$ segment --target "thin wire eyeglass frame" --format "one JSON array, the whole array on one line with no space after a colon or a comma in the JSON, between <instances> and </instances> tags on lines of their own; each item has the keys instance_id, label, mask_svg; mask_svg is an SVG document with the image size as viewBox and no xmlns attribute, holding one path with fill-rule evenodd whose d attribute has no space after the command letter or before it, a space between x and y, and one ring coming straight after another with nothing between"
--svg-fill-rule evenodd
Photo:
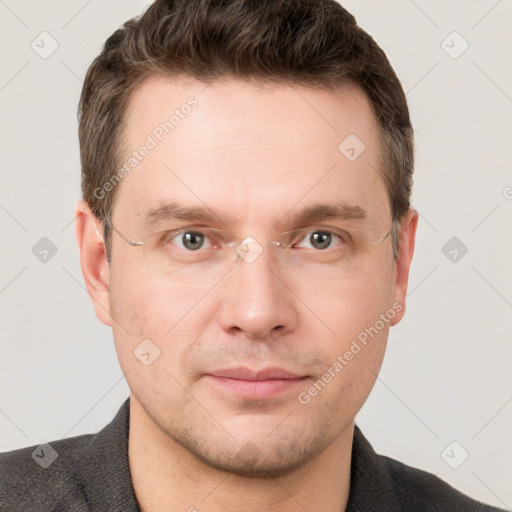
<instances>
[{"instance_id":1,"label":"thin wire eyeglass frame","mask_svg":"<svg viewBox=\"0 0 512 512\"><path fill-rule=\"evenodd\" d=\"M225 244L228 247L237 247L249 243L268 244L289 249L286 244L278 241L261 241L249 236L238 242L229 242ZM104 217L104 222L109 226L112 231L116 232L118 236L130 246L135 247L140 247L146 244L142 241L138 241L124 235L116 228L108 217ZM400 228L400 222L393 219L390 229L382 236L378 239L372 241L372 244L379 245L387 239L393 232L397 233ZM317 231L329 231L328 229L316 228L301 228L281 233L281 236L289 234L302 232L307 233ZM224 231L212 228L199 228L189 227L190 232L203 230L211 232L224 233ZM183 228L172 231L186 231L187 228ZM397 249L394 248L394 256L396 260Z\"/></svg>"}]
</instances>

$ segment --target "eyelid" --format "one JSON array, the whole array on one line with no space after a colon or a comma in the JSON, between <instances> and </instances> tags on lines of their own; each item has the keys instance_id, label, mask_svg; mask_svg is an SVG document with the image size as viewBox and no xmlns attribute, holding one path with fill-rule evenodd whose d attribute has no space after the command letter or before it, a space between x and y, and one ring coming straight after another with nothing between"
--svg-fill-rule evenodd
<instances>
[{"instance_id":1,"label":"eyelid","mask_svg":"<svg viewBox=\"0 0 512 512\"><path fill-rule=\"evenodd\" d=\"M161 243L164 244L169 242L181 234L190 232L195 233L200 233L206 235L214 245L217 240L212 240L212 235L214 234L218 236L228 234L221 230L213 228L202 227L192 226L187 226L173 229L169 229L163 230L156 233L164 233Z\"/></svg>"},{"instance_id":2,"label":"eyelid","mask_svg":"<svg viewBox=\"0 0 512 512\"><path fill-rule=\"evenodd\" d=\"M319 232L327 232L337 236L344 240L350 238L350 234L346 230L338 228L327 226L315 226L313 227L301 228L288 231L281 234L283 236L293 234L299 234L303 233L305 235L310 233Z\"/></svg>"},{"instance_id":3,"label":"eyelid","mask_svg":"<svg viewBox=\"0 0 512 512\"><path fill-rule=\"evenodd\" d=\"M160 233L175 233L192 231L190 232L212 232L227 235L234 239L236 238L234 234L224 230L202 226L192 225L194 226L184 226L172 229L166 228L154 232L155 234ZM293 233L297 233L306 232L304 233L319 231L327 231L335 233L339 232L348 234L345 229L332 226L318 225L308 227L298 228L282 232L280 235L285 235Z\"/></svg>"},{"instance_id":4,"label":"eyelid","mask_svg":"<svg viewBox=\"0 0 512 512\"><path fill-rule=\"evenodd\" d=\"M215 236L221 239L221 241L229 246L234 246L243 241L236 238L234 234L219 229L200 226L185 226L173 229L165 229L157 232L154 234L163 233L162 239L165 243L170 241L180 234L188 232L194 232L201 233L209 237ZM300 235L304 238L307 234L322 231L328 232L338 237L345 242L350 238L350 234L345 230L329 226L313 226L290 230L283 232L276 238L280 239L274 242L281 241L286 237L286 242L282 242L285 246L301 240L296 238ZM218 240L212 240L213 243Z\"/></svg>"}]
</instances>

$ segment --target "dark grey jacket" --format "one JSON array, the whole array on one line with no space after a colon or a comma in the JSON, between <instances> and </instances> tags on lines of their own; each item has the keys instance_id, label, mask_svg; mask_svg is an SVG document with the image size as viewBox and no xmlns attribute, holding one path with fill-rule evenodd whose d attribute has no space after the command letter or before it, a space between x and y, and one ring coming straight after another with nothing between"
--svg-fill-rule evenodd
<instances>
[{"instance_id":1,"label":"dark grey jacket","mask_svg":"<svg viewBox=\"0 0 512 512\"><path fill-rule=\"evenodd\" d=\"M95 435L84 435L52 442L47 446L25 448L0 454L0 511L5 512L83 512L88 511L139 512L131 481L127 452L129 427L129 399L127 399L111 423ZM460 493L433 475L410 467L386 457L377 455L356 426L353 445L350 494L347 512L396 512L400 511L421 512L490 512L499 510L479 503Z\"/></svg>"}]
</instances>

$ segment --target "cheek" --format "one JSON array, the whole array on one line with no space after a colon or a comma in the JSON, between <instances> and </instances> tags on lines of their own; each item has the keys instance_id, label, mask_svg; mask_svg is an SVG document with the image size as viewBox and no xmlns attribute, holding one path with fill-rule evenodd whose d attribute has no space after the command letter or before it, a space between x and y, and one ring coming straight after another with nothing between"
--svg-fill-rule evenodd
<instances>
[{"instance_id":1,"label":"cheek","mask_svg":"<svg viewBox=\"0 0 512 512\"><path fill-rule=\"evenodd\" d=\"M309 324L308 328L319 334L323 334L325 342L330 339L331 349L342 350L346 343L366 328L372 326L379 318L380 314L384 313L392 306L393 288L393 271L392 260L377 263L363 273L336 280L326 281L316 286L309 282L293 289L304 305L297 305L303 312L302 316L305 323Z\"/></svg>"},{"instance_id":2,"label":"cheek","mask_svg":"<svg viewBox=\"0 0 512 512\"><path fill-rule=\"evenodd\" d=\"M153 337L161 339L184 317L194 301L197 301L197 293L162 279L135 265L125 267L117 266L111 273L110 301L112 313L127 329L134 336Z\"/></svg>"},{"instance_id":3,"label":"cheek","mask_svg":"<svg viewBox=\"0 0 512 512\"><path fill-rule=\"evenodd\" d=\"M307 327L315 344L323 346L325 353L323 373L316 376L319 390L325 384L325 391L320 392L323 399L339 404L340 415L348 411L357 412L366 399L374 384L383 360L390 323L396 313L392 306L393 268L391 262L374 267L362 277L342 281L323 290L310 290L307 302L309 309L315 312L318 318L305 319ZM319 338L320 331L325 333Z\"/></svg>"},{"instance_id":4,"label":"cheek","mask_svg":"<svg viewBox=\"0 0 512 512\"><path fill-rule=\"evenodd\" d=\"M138 271L132 267L130 271L116 267L111 271L110 308L113 319L113 332L117 353L123 370L139 369L140 363L135 356L141 343L149 339L156 346L155 350L159 355L155 365L163 366L173 373L178 368L187 350L201 334L211 316L212 308L209 300L200 300L205 291L200 287L183 287L155 277L147 272ZM126 279L127 274L130 278Z\"/></svg>"},{"instance_id":5,"label":"cheek","mask_svg":"<svg viewBox=\"0 0 512 512\"><path fill-rule=\"evenodd\" d=\"M131 371L132 375L144 366L137 356L139 346L146 349L143 353L150 352L152 357L161 357L164 348L162 344L163 334L169 327L169 323L172 319L167 319L167 312L170 308L168 302L164 301L159 288L149 277L136 272L133 268L124 268L120 265L116 266L113 258L110 286L110 309L113 320L113 334L117 353L123 372Z\"/></svg>"},{"instance_id":6,"label":"cheek","mask_svg":"<svg viewBox=\"0 0 512 512\"><path fill-rule=\"evenodd\" d=\"M132 273L130 279L125 279L120 273L112 272L110 306L113 318L113 332L115 347L120 365L131 391L141 403L152 403L161 392L171 387L173 382L170 376L176 373L173 362L179 358L180 350L179 343L171 334L165 335L176 321L173 314L173 295L164 292L161 285L149 277Z\"/></svg>"}]
</instances>

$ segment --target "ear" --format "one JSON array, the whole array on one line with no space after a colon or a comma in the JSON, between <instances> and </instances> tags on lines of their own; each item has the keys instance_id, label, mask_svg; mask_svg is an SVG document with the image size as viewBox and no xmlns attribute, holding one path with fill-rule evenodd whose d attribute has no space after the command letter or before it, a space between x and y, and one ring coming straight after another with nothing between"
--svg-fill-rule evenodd
<instances>
[{"instance_id":1,"label":"ear","mask_svg":"<svg viewBox=\"0 0 512 512\"><path fill-rule=\"evenodd\" d=\"M401 226L399 233L399 251L397 259L395 263L395 272L393 298L393 304L400 304L401 308L390 323L395 326L403 317L405 312L406 299L410 267L414 252L416 231L418 219L418 212L411 207L402 219Z\"/></svg>"},{"instance_id":2,"label":"ear","mask_svg":"<svg viewBox=\"0 0 512 512\"><path fill-rule=\"evenodd\" d=\"M110 271L103 242L101 222L96 218L85 200L80 200L77 204L75 210L76 221L75 234L80 252L80 260L82 272L87 290L92 300L96 315L99 320L106 325L112 326L109 301L110 296L109 283Z\"/></svg>"}]
</instances>

